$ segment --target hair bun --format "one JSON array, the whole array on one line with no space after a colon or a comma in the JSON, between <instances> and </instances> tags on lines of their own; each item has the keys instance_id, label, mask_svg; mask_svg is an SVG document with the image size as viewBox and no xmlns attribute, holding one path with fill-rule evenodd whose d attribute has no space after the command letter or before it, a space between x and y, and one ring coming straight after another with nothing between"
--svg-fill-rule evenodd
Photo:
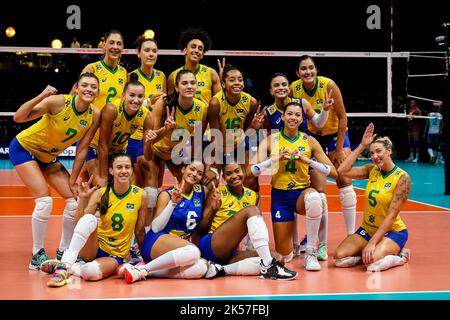
<instances>
[{"instance_id":1,"label":"hair bun","mask_svg":"<svg viewBox=\"0 0 450 320\"><path fill-rule=\"evenodd\" d=\"M134 73L130 73L129 79L131 80L129 81L137 81L139 77L138 77L137 73L133 72Z\"/></svg>"}]
</instances>

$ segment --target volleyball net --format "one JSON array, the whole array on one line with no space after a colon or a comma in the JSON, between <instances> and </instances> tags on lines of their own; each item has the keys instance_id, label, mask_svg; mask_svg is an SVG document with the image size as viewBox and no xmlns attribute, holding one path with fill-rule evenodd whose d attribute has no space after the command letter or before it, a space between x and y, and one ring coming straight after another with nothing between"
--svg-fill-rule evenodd
<instances>
[{"instance_id":1,"label":"volleyball net","mask_svg":"<svg viewBox=\"0 0 450 320\"><path fill-rule=\"evenodd\" d=\"M272 104L273 100L269 93L270 77L277 72L285 73L291 83L297 79L296 71L299 57L306 54L314 58L319 74L333 79L341 90L346 108L350 135L357 144L368 122L374 122L380 134L398 137L406 137L408 105L409 99L414 99L425 112L417 118L426 122L427 110L431 110L433 102L442 101L444 90L443 82L446 68L445 52L350 52L272 51L219 50L210 50L205 55L201 63L217 69L217 59L225 58L227 62L243 71L246 87L245 91L253 95L264 105ZM1 134L8 142L25 124L14 124L11 117L20 105L38 94L48 85L56 87L59 93L68 93L84 67L89 63L99 60L103 54L103 49L74 48L0 47L0 85L2 93L0 97L0 116ZM160 49L158 59L155 68L164 72L167 76L174 70L184 64L183 54L178 50ZM138 67L137 49L125 49L120 62L130 72Z\"/></svg>"}]
</instances>

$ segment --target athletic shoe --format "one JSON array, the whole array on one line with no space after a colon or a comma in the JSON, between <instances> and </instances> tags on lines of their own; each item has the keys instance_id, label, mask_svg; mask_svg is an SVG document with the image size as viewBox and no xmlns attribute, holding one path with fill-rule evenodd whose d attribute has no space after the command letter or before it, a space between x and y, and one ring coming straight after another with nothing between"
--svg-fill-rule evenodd
<instances>
[{"instance_id":1,"label":"athletic shoe","mask_svg":"<svg viewBox=\"0 0 450 320\"><path fill-rule=\"evenodd\" d=\"M143 260L142 256L141 256L138 248L131 247L130 250L130 252L127 260L125 261L130 264L135 265L138 263L143 262Z\"/></svg>"},{"instance_id":2,"label":"athletic shoe","mask_svg":"<svg viewBox=\"0 0 450 320\"><path fill-rule=\"evenodd\" d=\"M437 159L437 154L431 157L430 158L430 164L433 165L436 163Z\"/></svg>"},{"instance_id":3,"label":"athletic shoe","mask_svg":"<svg viewBox=\"0 0 450 320\"><path fill-rule=\"evenodd\" d=\"M265 266L261 260L260 265L260 278L276 280L291 280L295 279L298 275L298 273L294 271L292 271L288 269L281 263L274 258L273 258L272 262L267 266Z\"/></svg>"},{"instance_id":4,"label":"athletic shoe","mask_svg":"<svg viewBox=\"0 0 450 320\"><path fill-rule=\"evenodd\" d=\"M415 158L411 156L403 161L407 162L411 161Z\"/></svg>"},{"instance_id":5,"label":"athletic shoe","mask_svg":"<svg viewBox=\"0 0 450 320\"><path fill-rule=\"evenodd\" d=\"M58 248L56 251L56 258L54 259L61 261L62 257L64 253L64 251L60 251Z\"/></svg>"},{"instance_id":6,"label":"athletic shoe","mask_svg":"<svg viewBox=\"0 0 450 320\"><path fill-rule=\"evenodd\" d=\"M300 241L299 251L302 253L306 252L307 241L307 237L306 234L301 242Z\"/></svg>"},{"instance_id":7,"label":"athletic shoe","mask_svg":"<svg viewBox=\"0 0 450 320\"><path fill-rule=\"evenodd\" d=\"M317 259L317 252L315 249L311 248L307 248L306 251L304 258L304 265L306 270L311 271L317 271L321 270L321 267Z\"/></svg>"},{"instance_id":8,"label":"athletic shoe","mask_svg":"<svg viewBox=\"0 0 450 320\"><path fill-rule=\"evenodd\" d=\"M213 279L213 278L225 276L225 271L222 265L216 263L211 261L208 261L208 269L204 277L207 279Z\"/></svg>"},{"instance_id":9,"label":"athletic shoe","mask_svg":"<svg viewBox=\"0 0 450 320\"><path fill-rule=\"evenodd\" d=\"M52 287L61 287L69 283L69 274L67 270L64 266L58 266L53 274L51 278L47 283L47 286Z\"/></svg>"},{"instance_id":10,"label":"athletic shoe","mask_svg":"<svg viewBox=\"0 0 450 320\"><path fill-rule=\"evenodd\" d=\"M124 263L120 265L116 268L116 275L120 277L121 278L125 277L124 276L124 274L125 268L130 267L134 266L133 265L129 263Z\"/></svg>"},{"instance_id":11,"label":"athletic shoe","mask_svg":"<svg viewBox=\"0 0 450 320\"><path fill-rule=\"evenodd\" d=\"M125 267L124 274L125 281L129 284L133 283L140 280L145 280L148 275L148 273L145 269L141 268L138 268L134 266L128 266L130 267Z\"/></svg>"},{"instance_id":12,"label":"athletic shoe","mask_svg":"<svg viewBox=\"0 0 450 320\"><path fill-rule=\"evenodd\" d=\"M416 158L412 160L413 163L417 163L418 162L418 158Z\"/></svg>"},{"instance_id":13,"label":"athletic shoe","mask_svg":"<svg viewBox=\"0 0 450 320\"><path fill-rule=\"evenodd\" d=\"M398 255L401 257L402 257L406 259L406 263L408 263L410 259L410 250L411 249L403 248Z\"/></svg>"},{"instance_id":14,"label":"athletic shoe","mask_svg":"<svg viewBox=\"0 0 450 320\"><path fill-rule=\"evenodd\" d=\"M32 255L32 257L29 265L29 269L38 271L39 270L42 263L47 260L51 260L50 259L46 254L44 248L41 248L36 254Z\"/></svg>"},{"instance_id":15,"label":"athletic shoe","mask_svg":"<svg viewBox=\"0 0 450 320\"><path fill-rule=\"evenodd\" d=\"M66 267L65 263L55 259L45 260L40 266L40 269L41 271L49 274L53 274L56 270L57 268L61 266Z\"/></svg>"},{"instance_id":16,"label":"athletic shoe","mask_svg":"<svg viewBox=\"0 0 450 320\"><path fill-rule=\"evenodd\" d=\"M320 243L318 248L317 255L317 259L320 261L327 261L328 259L328 255L327 250L328 248L326 243Z\"/></svg>"}]
</instances>

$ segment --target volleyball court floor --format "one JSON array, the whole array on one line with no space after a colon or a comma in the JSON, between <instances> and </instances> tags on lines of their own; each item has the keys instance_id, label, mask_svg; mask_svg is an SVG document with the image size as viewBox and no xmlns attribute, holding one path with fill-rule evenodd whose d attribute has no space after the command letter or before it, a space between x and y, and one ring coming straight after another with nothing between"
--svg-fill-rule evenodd
<instances>
[{"instance_id":1,"label":"volleyball court floor","mask_svg":"<svg viewBox=\"0 0 450 320\"><path fill-rule=\"evenodd\" d=\"M333 251L346 235L337 186L332 182L327 183L326 191L329 207L329 261L321 262L322 270L318 272L306 272L303 266L303 255L285 265L299 272L299 277L292 281L263 280L256 276L230 276L213 279L180 280L176 279L150 279L129 285L124 280L114 276L98 282L88 282L72 276L70 285L60 288L50 288L45 285L50 276L39 271L32 271L27 268L31 257L32 236L31 231L31 213L34 207L34 201L14 170L0 170L0 299L41 300L86 299L174 299L178 298L197 299L379 299L450 299L450 197L436 195L443 182L443 166L424 166L433 173L419 174L420 166L416 164L406 169L412 177L413 184L411 198L429 195L428 199L439 199L438 205L410 200L403 207L401 215L408 227L410 236L407 245L411 250L411 260L409 264L382 272L368 273L362 265L347 269L340 269L333 266ZM61 220L63 200L52 190L55 200L52 216L49 220L45 242L46 253L53 259L60 240ZM268 175L260 178L263 216L269 228L271 250L274 248L270 216L270 188ZM356 226L360 225L362 214L363 188L356 188L358 198ZM305 219L301 217L299 223L299 238L305 234ZM168 186L173 180L167 171L163 185Z\"/></svg>"}]
</instances>

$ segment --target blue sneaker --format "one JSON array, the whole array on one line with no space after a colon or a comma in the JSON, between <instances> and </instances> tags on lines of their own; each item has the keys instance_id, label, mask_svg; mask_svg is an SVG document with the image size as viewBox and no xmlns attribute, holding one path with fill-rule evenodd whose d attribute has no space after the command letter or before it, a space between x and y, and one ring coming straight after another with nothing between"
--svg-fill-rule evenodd
<instances>
[{"instance_id":1,"label":"blue sneaker","mask_svg":"<svg viewBox=\"0 0 450 320\"><path fill-rule=\"evenodd\" d=\"M48 260L50 260L49 256L46 255L44 248L41 248L36 254L32 255L32 257L29 265L29 269L37 271L40 270L40 267L42 263Z\"/></svg>"},{"instance_id":2,"label":"blue sneaker","mask_svg":"<svg viewBox=\"0 0 450 320\"><path fill-rule=\"evenodd\" d=\"M138 248L136 248L132 247L131 249L130 247L130 252L127 260L125 261L128 263L132 265L135 265L139 263L144 261L140 253Z\"/></svg>"}]
</instances>

